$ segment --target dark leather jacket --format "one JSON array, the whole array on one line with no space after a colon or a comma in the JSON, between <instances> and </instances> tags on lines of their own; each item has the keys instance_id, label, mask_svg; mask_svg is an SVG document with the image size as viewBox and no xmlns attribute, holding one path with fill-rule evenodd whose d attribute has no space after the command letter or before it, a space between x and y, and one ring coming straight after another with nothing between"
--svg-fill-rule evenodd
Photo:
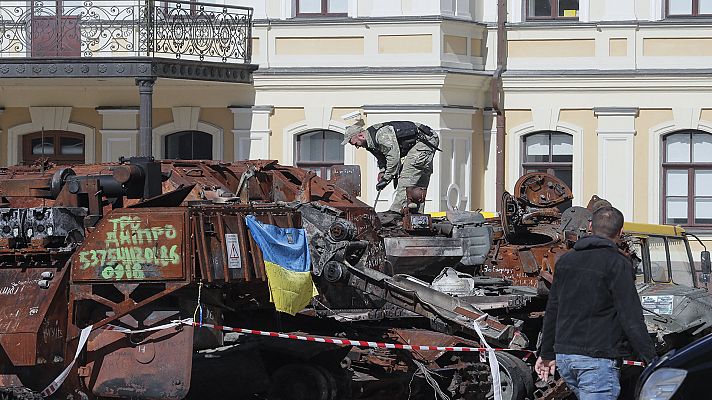
<instances>
[{"instance_id":1,"label":"dark leather jacket","mask_svg":"<svg viewBox=\"0 0 712 400\"><path fill-rule=\"evenodd\" d=\"M611 240L598 236L589 236L579 240L571 251L563 255L557 262L546 310L542 334L541 358L552 361L556 354L576 354L599 358L621 358L628 353L627 341L636 353L645 363L655 358L655 349L644 322L641 305L631 272L632 265L629 259L618 252L616 244Z\"/></svg>"}]
</instances>

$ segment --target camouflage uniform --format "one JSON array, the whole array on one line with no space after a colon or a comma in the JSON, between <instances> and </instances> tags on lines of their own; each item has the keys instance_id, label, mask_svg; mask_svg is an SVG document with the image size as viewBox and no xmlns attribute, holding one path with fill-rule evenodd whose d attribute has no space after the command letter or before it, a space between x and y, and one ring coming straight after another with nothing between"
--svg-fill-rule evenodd
<instances>
[{"instance_id":1,"label":"camouflage uniform","mask_svg":"<svg viewBox=\"0 0 712 400\"><path fill-rule=\"evenodd\" d=\"M365 148L376 157L379 169L384 173L384 179L390 181L397 177L396 195L389 211L401 212L406 203L406 188L413 186L428 188L433 170L433 161L435 150L439 144L439 138L436 133L431 131L429 127L417 123L417 127L422 127L423 139L417 141L404 157L400 158L400 147L394 130L390 125L382 124L376 124L371 127L376 129L375 142L370 135L366 135L367 141ZM424 205L420 204L419 212L423 211ZM427 140L431 145L426 144L422 140ZM431 132L432 135L424 136Z\"/></svg>"}]
</instances>

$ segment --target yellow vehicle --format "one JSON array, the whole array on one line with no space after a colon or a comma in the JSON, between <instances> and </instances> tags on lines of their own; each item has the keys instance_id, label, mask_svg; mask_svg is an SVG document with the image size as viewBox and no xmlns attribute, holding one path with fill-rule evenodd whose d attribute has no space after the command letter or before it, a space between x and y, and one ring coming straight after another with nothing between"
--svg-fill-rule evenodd
<instances>
[{"instance_id":1,"label":"yellow vehicle","mask_svg":"<svg viewBox=\"0 0 712 400\"><path fill-rule=\"evenodd\" d=\"M658 344L662 346L661 350L676 346L712 331L712 297L706 288L710 278L710 254L699 239L678 226L626 223L624 227L625 241L632 252L632 256L636 263L636 284L643 308L648 330L656 335ZM705 249L700 254L699 262L695 263L688 237L694 237Z\"/></svg>"}]
</instances>

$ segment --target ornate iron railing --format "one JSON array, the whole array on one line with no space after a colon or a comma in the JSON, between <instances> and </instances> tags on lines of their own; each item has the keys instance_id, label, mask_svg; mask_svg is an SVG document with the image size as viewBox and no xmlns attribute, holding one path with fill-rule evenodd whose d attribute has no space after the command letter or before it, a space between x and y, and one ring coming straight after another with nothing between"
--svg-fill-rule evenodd
<instances>
[{"instance_id":1,"label":"ornate iron railing","mask_svg":"<svg viewBox=\"0 0 712 400\"><path fill-rule=\"evenodd\" d=\"M251 63L251 38L252 10L248 8L189 1L127 0L90 0L12 1L1 0L0 5L0 57L116 57L137 56L191 59L205 61Z\"/></svg>"}]
</instances>

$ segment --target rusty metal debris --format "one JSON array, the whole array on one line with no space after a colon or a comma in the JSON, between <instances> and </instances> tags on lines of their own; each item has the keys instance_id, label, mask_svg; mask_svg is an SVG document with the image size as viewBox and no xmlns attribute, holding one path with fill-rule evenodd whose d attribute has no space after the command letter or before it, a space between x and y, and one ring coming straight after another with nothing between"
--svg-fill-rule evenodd
<instances>
[{"instance_id":1,"label":"rusty metal debris","mask_svg":"<svg viewBox=\"0 0 712 400\"><path fill-rule=\"evenodd\" d=\"M539 172L521 177L512 195L504 194L501 217L487 220L478 212L449 211L442 217L417 212L426 194L421 188L407 191L409 203L402 214L379 214L356 198L360 193L359 167L338 167L327 181L308 171L264 160L229 163L205 161L158 161L136 157L117 164L17 167L0 170L0 392L16 398L34 398L72 361L81 329L93 326L86 347L55 395L59 398L124 397L142 399L180 399L195 393L238 396L259 393L271 399L407 398L408 394L432 395L430 386L415 374L421 364L431 370L440 388L456 399L486 399L492 390L491 370L476 354L385 349L366 350L321 343L299 343L270 338L248 338L184 325L127 335L119 329L142 330L158 327L170 321L193 318L212 324L413 344L482 346L478 329L490 345L524 350L519 353L497 353L507 399L539 398L559 399L566 387L535 384L528 350L534 351L555 262L587 228L587 215L604 200L596 199L586 208L557 209L573 197L569 188L556 178ZM294 317L276 313L272 305L262 253L244 224L246 215L282 228L304 227L308 233L314 282L319 293L310 307ZM695 335L708 330L712 314L708 296L686 297L686 310L649 325L671 347L670 334L693 330ZM667 297L681 293L653 293L657 317L667 311ZM635 252L645 235L631 235L629 253L648 261L652 258ZM245 384L238 389L224 383L241 376Z\"/></svg>"}]
</instances>

